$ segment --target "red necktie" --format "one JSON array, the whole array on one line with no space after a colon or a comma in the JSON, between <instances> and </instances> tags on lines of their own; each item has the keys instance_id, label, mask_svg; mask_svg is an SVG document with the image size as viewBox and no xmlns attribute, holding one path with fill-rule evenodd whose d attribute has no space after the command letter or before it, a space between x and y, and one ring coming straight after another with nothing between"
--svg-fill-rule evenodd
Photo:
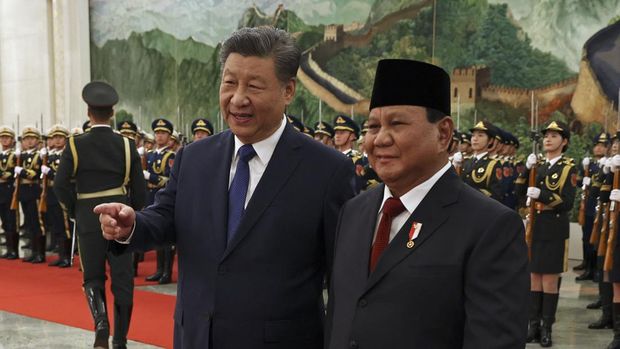
<instances>
[{"instance_id":1,"label":"red necktie","mask_svg":"<svg viewBox=\"0 0 620 349\"><path fill-rule=\"evenodd\" d=\"M389 243L389 237L393 218L403 212L405 208L401 201L397 198L392 197L386 200L383 207L381 219L377 230L377 234L372 248L369 269L371 273L374 270L381 255L387 247Z\"/></svg>"}]
</instances>

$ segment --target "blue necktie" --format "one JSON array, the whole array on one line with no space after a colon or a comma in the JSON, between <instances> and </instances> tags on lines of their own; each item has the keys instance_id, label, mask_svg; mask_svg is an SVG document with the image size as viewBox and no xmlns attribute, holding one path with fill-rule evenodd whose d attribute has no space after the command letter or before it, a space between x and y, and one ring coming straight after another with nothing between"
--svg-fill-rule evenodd
<instances>
[{"instance_id":1,"label":"blue necktie","mask_svg":"<svg viewBox=\"0 0 620 349\"><path fill-rule=\"evenodd\" d=\"M227 243L229 243L233 239L244 213L245 209L244 209L249 181L249 169L248 162L257 154L251 144L245 144L238 151L238 159L237 166L233 180L229 189L228 218Z\"/></svg>"}]
</instances>

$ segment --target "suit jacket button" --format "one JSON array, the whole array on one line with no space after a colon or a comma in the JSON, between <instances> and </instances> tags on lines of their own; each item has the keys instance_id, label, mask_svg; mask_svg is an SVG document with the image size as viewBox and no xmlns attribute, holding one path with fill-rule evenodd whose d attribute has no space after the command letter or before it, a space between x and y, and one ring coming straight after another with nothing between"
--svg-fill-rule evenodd
<instances>
[{"instance_id":1,"label":"suit jacket button","mask_svg":"<svg viewBox=\"0 0 620 349\"><path fill-rule=\"evenodd\" d=\"M368 305L368 301L365 299L363 298L359 300L359 306L362 307L366 307Z\"/></svg>"},{"instance_id":2,"label":"suit jacket button","mask_svg":"<svg viewBox=\"0 0 620 349\"><path fill-rule=\"evenodd\" d=\"M349 346L351 349L355 349L359 348L359 347L358 343L354 340L351 340L349 344Z\"/></svg>"},{"instance_id":3,"label":"suit jacket button","mask_svg":"<svg viewBox=\"0 0 620 349\"><path fill-rule=\"evenodd\" d=\"M223 275L226 274L227 270L226 266L222 265L221 264L218 268L218 273L219 275Z\"/></svg>"}]
</instances>

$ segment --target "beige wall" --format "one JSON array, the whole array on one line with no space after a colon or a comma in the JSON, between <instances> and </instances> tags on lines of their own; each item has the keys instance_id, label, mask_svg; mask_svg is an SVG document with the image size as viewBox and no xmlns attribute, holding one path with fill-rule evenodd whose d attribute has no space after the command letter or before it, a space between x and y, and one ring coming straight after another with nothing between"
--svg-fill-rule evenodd
<instances>
[{"instance_id":1,"label":"beige wall","mask_svg":"<svg viewBox=\"0 0 620 349\"><path fill-rule=\"evenodd\" d=\"M19 127L30 125L43 126L45 132L53 123L61 123L68 127L73 127L85 120L85 107L81 101L81 88L90 78L89 33L88 0L1 0L0 5L0 123L17 129L19 113Z\"/></svg>"}]
</instances>

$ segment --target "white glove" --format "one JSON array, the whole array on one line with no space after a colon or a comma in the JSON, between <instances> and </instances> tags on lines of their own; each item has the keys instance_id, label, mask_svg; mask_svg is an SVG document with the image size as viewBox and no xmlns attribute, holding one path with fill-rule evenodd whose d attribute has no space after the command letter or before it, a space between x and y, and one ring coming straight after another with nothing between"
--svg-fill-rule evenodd
<instances>
[{"instance_id":1,"label":"white glove","mask_svg":"<svg viewBox=\"0 0 620 349\"><path fill-rule=\"evenodd\" d=\"M582 161L582 165L584 169L587 169L590 164L590 159L589 157L585 157Z\"/></svg>"},{"instance_id":2,"label":"white glove","mask_svg":"<svg viewBox=\"0 0 620 349\"><path fill-rule=\"evenodd\" d=\"M137 151L139 155L139 156L143 156L144 154L144 147L139 147L137 150Z\"/></svg>"},{"instance_id":3,"label":"white glove","mask_svg":"<svg viewBox=\"0 0 620 349\"><path fill-rule=\"evenodd\" d=\"M14 168L14 172L16 176L20 174L23 170L23 167L17 166Z\"/></svg>"},{"instance_id":4,"label":"white glove","mask_svg":"<svg viewBox=\"0 0 620 349\"><path fill-rule=\"evenodd\" d=\"M143 173L145 180L149 181L147 180L149 180L151 175L149 171L143 170Z\"/></svg>"},{"instance_id":5,"label":"white glove","mask_svg":"<svg viewBox=\"0 0 620 349\"><path fill-rule=\"evenodd\" d=\"M15 152L14 150L14 154L16 157L20 157L21 153L21 150L18 148L16 148Z\"/></svg>"},{"instance_id":6,"label":"white glove","mask_svg":"<svg viewBox=\"0 0 620 349\"><path fill-rule=\"evenodd\" d=\"M459 166L461 165L463 160L463 156L461 152L456 152L453 156L452 162L455 166Z\"/></svg>"},{"instance_id":7,"label":"white glove","mask_svg":"<svg viewBox=\"0 0 620 349\"><path fill-rule=\"evenodd\" d=\"M610 194L610 200L617 202L620 202L620 189L613 189Z\"/></svg>"},{"instance_id":8,"label":"white glove","mask_svg":"<svg viewBox=\"0 0 620 349\"><path fill-rule=\"evenodd\" d=\"M583 177L583 178L582 182L584 187L586 186L590 186L591 182L591 177Z\"/></svg>"},{"instance_id":9,"label":"white glove","mask_svg":"<svg viewBox=\"0 0 620 349\"><path fill-rule=\"evenodd\" d=\"M615 168L620 168L620 155L614 155L611 159L612 166Z\"/></svg>"},{"instance_id":10,"label":"white glove","mask_svg":"<svg viewBox=\"0 0 620 349\"><path fill-rule=\"evenodd\" d=\"M46 147L42 147L44 148L41 148L39 152L42 157L47 155L48 153L48 151Z\"/></svg>"},{"instance_id":11,"label":"white glove","mask_svg":"<svg viewBox=\"0 0 620 349\"><path fill-rule=\"evenodd\" d=\"M531 169L537 162L537 158L535 154L531 153L533 154L528 155L526 162L526 165L527 169Z\"/></svg>"},{"instance_id":12,"label":"white glove","mask_svg":"<svg viewBox=\"0 0 620 349\"><path fill-rule=\"evenodd\" d=\"M606 158L606 160L603 165L603 173L606 174L610 173L612 165L612 159L610 158Z\"/></svg>"},{"instance_id":13,"label":"white glove","mask_svg":"<svg viewBox=\"0 0 620 349\"><path fill-rule=\"evenodd\" d=\"M527 192L527 196L533 199L538 199L541 193L541 191L539 188L535 187L528 187Z\"/></svg>"},{"instance_id":14,"label":"white glove","mask_svg":"<svg viewBox=\"0 0 620 349\"><path fill-rule=\"evenodd\" d=\"M42 174L47 175L51 169L51 168L45 165L43 165L42 164L41 169Z\"/></svg>"},{"instance_id":15,"label":"white glove","mask_svg":"<svg viewBox=\"0 0 620 349\"><path fill-rule=\"evenodd\" d=\"M599 159L598 162L599 167L605 166L604 165L607 159L606 157L603 157Z\"/></svg>"}]
</instances>

